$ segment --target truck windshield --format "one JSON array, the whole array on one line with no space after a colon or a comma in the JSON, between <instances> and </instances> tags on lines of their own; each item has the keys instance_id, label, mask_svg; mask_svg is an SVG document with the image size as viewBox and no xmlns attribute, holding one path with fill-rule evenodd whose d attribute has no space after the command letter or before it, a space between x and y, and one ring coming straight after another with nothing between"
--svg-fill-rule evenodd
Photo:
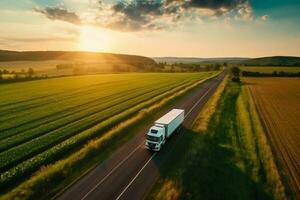
<instances>
[{"instance_id":1,"label":"truck windshield","mask_svg":"<svg viewBox=\"0 0 300 200\"><path fill-rule=\"evenodd\" d=\"M158 133L158 130L152 129L151 128L150 132L155 134Z\"/></svg>"},{"instance_id":2,"label":"truck windshield","mask_svg":"<svg viewBox=\"0 0 300 200\"><path fill-rule=\"evenodd\" d=\"M151 141L158 142L160 141L160 137L151 136L147 135L147 139Z\"/></svg>"}]
</instances>

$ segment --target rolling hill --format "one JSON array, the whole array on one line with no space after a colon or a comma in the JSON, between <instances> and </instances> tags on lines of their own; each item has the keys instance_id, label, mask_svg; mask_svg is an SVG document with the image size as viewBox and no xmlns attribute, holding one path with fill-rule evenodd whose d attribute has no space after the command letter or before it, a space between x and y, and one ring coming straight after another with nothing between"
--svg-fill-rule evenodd
<instances>
[{"instance_id":1,"label":"rolling hill","mask_svg":"<svg viewBox=\"0 0 300 200\"><path fill-rule=\"evenodd\" d=\"M188 57L154 57L153 59L157 62L165 62L170 64L175 63L184 63L188 64L205 63L220 63L229 62L227 63L235 62L239 62L249 59L247 58L232 57L222 58L206 58Z\"/></svg>"},{"instance_id":2,"label":"rolling hill","mask_svg":"<svg viewBox=\"0 0 300 200\"><path fill-rule=\"evenodd\" d=\"M142 64L156 64L153 59L141 56L131 55L119 54L105 53L83 52L59 51L20 51L22 52L16 51L12 51L0 50L0 62L23 61L38 61L57 60L61 60L81 62L95 62L115 64L123 64L134 65L136 66Z\"/></svg>"},{"instance_id":3,"label":"rolling hill","mask_svg":"<svg viewBox=\"0 0 300 200\"><path fill-rule=\"evenodd\" d=\"M155 61L149 58L142 56L131 55L121 54L105 53L83 52L61 51L12 51L0 50L0 62L15 61L34 61L57 60L70 60L83 61L81 60L97 61L101 60L109 62L119 62L131 64L136 63L155 64Z\"/></svg>"},{"instance_id":4,"label":"rolling hill","mask_svg":"<svg viewBox=\"0 0 300 200\"><path fill-rule=\"evenodd\" d=\"M0 50L0 70L7 70L11 72L17 71L15 72L25 71L32 67L36 73L36 75L59 76L65 75L84 74L90 74L106 72L121 72L150 71L156 68L157 66L156 62L150 58L142 56L121 54L88 52L56 51L12 51Z\"/></svg>"},{"instance_id":5,"label":"rolling hill","mask_svg":"<svg viewBox=\"0 0 300 200\"><path fill-rule=\"evenodd\" d=\"M243 64L249 66L300 66L300 57L284 56L274 56L272 57L264 57L251 59L241 62Z\"/></svg>"},{"instance_id":6,"label":"rolling hill","mask_svg":"<svg viewBox=\"0 0 300 200\"><path fill-rule=\"evenodd\" d=\"M272 57L251 58L232 57L222 58L207 58L185 57L158 57L152 58L157 62L165 62L170 64L175 63L195 63L202 64L221 63L238 64L242 65L251 66L300 66L300 57L284 56L270 56Z\"/></svg>"}]
</instances>

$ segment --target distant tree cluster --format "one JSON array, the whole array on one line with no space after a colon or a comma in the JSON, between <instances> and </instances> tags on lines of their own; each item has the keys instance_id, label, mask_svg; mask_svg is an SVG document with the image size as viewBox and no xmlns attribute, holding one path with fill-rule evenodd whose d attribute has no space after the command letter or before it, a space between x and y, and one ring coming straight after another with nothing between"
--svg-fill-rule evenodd
<instances>
[{"instance_id":1,"label":"distant tree cluster","mask_svg":"<svg viewBox=\"0 0 300 200\"><path fill-rule=\"evenodd\" d=\"M56 64L56 69L59 70L68 69L72 69L74 66L74 64L58 64L57 66Z\"/></svg>"},{"instance_id":2,"label":"distant tree cluster","mask_svg":"<svg viewBox=\"0 0 300 200\"><path fill-rule=\"evenodd\" d=\"M170 72L196 72L213 71L217 71L221 70L222 66L222 65L217 63L215 64L206 64L188 63L179 63L167 64L166 62L162 62L157 64L157 68L161 71Z\"/></svg>"},{"instance_id":3,"label":"distant tree cluster","mask_svg":"<svg viewBox=\"0 0 300 200\"><path fill-rule=\"evenodd\" d=\"M22 80L25 79L23 80L33 79L36 73L35 73L34 69L30 68L26 71L23 69L22 69L19 71L13 71L15 70L10 71L6 69L2 70L0 70L0 81L3 82L10 82Z\"/></svg>"},{"instance_id":4,"label":"distant tree cluster","mask_svg":"<svg viewBox=\"0 0 300 200\"><path fill-rule=\"evenodd\" d=\"M276 72L278 71L274 71L271 73L255 72L249 71L242 71L242 76L249 77L300 77L300 72L292 73L294 72L286 72L282 71Z\"/></svg>"},{"instance_id":5,"label":"distant tree cluster","mask_svg":"<svg viewBox=\"0 0 300 200\"><path fill-rule=\"evenodd\" d=\"M84 63L79 63L71 64L73 63L64 64L60 64L56 65L56 70L73 69L73 75L86 74L92 72L90 71L97 72L101 71L112 72L168 72L191 72L214 71L219 71L225 64L203 64L181 63L177 63L169 64L165 62L156 63L146 62L130 62L126 63L110 63L110 68L106 68L100 64L98 66L90 67L94 64Z\"/></svg>"},{"instance_id":6,"label":"distant tree cluster","mask_svg":"<svg viewBox=\"0 0 300 200\"><path fill-rule=\"evenodd\" d=\"M232 67L231 70L232 81L236 82L240 82L240 75L241 71L240 68L235 66L236 67Z\"/></svg>"},{"instance_id":7,"label":"distant tree cluster","mask_svg":"<svg viewBox=\"0 0 300 200\"><path fill-rule=\"evenodd\" d=\"M241 65L246 66L284 66L299 67L300 65L300 63L297 62L293 63L273 63L269 62L271 63L244 63Z\"/></svg>"}]
</instances>

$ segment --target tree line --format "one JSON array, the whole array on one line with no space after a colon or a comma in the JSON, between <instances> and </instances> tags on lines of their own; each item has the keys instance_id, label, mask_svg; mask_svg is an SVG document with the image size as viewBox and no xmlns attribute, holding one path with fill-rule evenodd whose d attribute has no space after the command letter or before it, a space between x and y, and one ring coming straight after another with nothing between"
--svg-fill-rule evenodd
<instances>
[{"instance_id":1,"label":"tree line","mask_svg":"<svg viewBox=\"0 0 300 200\"><path fill-rule=\"evenodd\" d=\"M12 70L10 71L6 69L0 70L0 82L13 82L18 81L29 80L38 78L42 78L40 77L35 77L36 73L33 68L28 68L28 70L22 69L20 71L16 71Z\"/></svg>"},{"instance_id":2,"label":"tree line","mask_svg":"<svg viewBox=\"0 0 300 200\"><path fill-rule=\"evenodd\" d=\"M274 71L271 73L260 72L254 71L241 71L240 68L235 66L236 67L231 67L230 69L232 81L239 82L240 80L240 75L244 76L245 77L300 77L300 72L294 72L278 71Z\"/></svg>"},{"instance_id":3,"label":"tree line","mask_svg":"<svg viewBox=\"0 0 300 200\"><path fill-rule=\"evenodd\" d=\"M277 72L279 71L274 71L271 73L258 72L246 71L242 71L242 76L249 77L300 77L300 72L289 72L281 71Z\"/></svg>"}]
</instances>

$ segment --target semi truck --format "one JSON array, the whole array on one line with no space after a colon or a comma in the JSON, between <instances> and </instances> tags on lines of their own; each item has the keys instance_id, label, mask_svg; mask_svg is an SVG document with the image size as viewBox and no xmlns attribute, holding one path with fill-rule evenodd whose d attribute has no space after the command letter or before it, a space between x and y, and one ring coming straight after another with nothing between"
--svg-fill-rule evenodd
<instances>
[{"instance_id":1,"label":"semi truck","mask_svg":"<svg viewBox=\"0 0 300 200\"><path fill-rule=\"evenodd\" d=\"M162 147L165 143L167 139L168 138L181 126L184 120L184 110L180 109L173 109L157 120L155 121L154 126L152 126L146 134L146 140L145 145L147 149L155 151L160 151Z\"/></svg>"}]
</instances>

